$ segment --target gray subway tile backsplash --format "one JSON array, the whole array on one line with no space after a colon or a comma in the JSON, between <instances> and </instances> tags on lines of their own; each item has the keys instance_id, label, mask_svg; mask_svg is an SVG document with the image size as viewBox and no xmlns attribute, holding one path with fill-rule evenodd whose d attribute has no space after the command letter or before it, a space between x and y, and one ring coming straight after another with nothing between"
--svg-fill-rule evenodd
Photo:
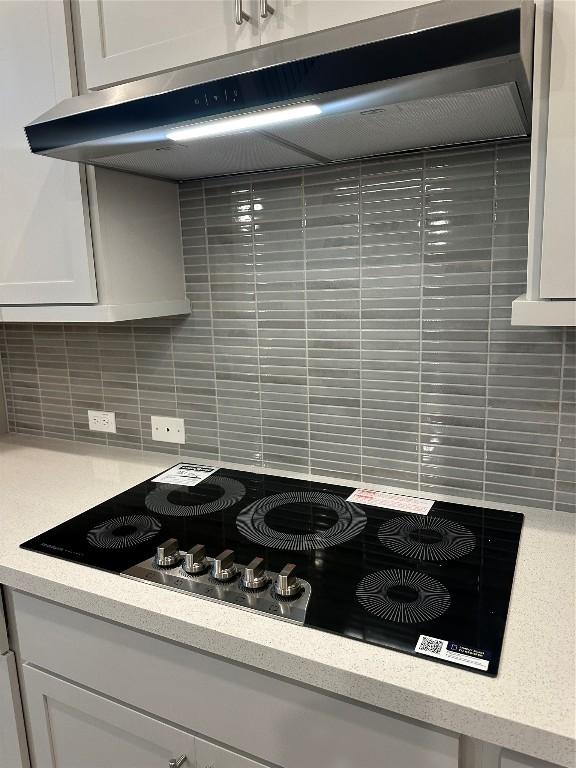
<instances>
[{"instance_id":1,"label":"gray subway tile backsplash","mask_svg":"<svg viewBox=\"0 0 576 768\"><path fill-rule=\"evenodd\" d=\"M0 332L11 431L86 441L306 472L429 492L576 512L575 330L510 327L511 301L524 290L527 247L529 144L521 141L393 156L334 166L182 184L180 198L186 284L193 311L190 316L105 325L3 325ZM149 416L182 416L188 443L181 447L152 441ZM89 432L86 411L90 408L116 411L117 435Z\"/></svg>"}]
</instances>

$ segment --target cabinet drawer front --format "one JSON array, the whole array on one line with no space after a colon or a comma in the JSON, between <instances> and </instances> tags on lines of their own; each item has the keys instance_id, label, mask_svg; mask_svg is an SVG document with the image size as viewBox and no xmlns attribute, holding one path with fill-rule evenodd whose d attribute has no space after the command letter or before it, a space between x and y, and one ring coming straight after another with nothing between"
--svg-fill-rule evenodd
<instances>
[{"instance_id":1,"label":"cabinet drawer front","mask_svg":"<svg viewBox=\"0 0 576 768\"><path fill-rule=\"evenodd\" d=\"M458 737L397 716L360 706L228 661L173 644L90 616L19 593L14 593L16 628L22 658L55 673L240 751L287 768L321 765L336 768L356 768L373 764L375 755L381 755L380 768L414 766L421 768L458 768Z\"/></svg>"},{"instance_id":2,"label":"cabinet drawer front","mask_svg":"<svg viewBox=\"0 0 576 768\"><path fill-rule=\"evenodd\" d=\"M168 768L170 760L185 755L186 759L181 768L192 768L194 764L194 737L171 726L24 664L23 675L29 719L29 729L36 768L99 768L118 765L127 768Z\"/></svg>"}]
</instances>

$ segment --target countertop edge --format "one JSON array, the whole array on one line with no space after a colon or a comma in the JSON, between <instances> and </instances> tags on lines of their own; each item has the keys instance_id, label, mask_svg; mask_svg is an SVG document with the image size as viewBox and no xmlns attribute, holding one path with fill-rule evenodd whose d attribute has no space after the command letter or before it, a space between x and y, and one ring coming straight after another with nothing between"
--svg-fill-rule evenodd
<instances>
[{"instance_id":1,"label":"countertop edge","mask_svg":"<svg viewBox=\"0 0 576 768\"><path fill-rule=\"evenodd\" d=\"M570 760L576 748L576 741L566 736L468 707L391 683L379 681L338 667L334 667L252 641L235 638L229 634L181 620L172 620L170 627L166 627L165 617L153 610L131 605L129 615L124 602L28 574L0 565L0 584L157 638L253 668L320 691L342 697L356 704L365 705L414 719L426 724L490 743L537 758L554 762L566 768L574 768L575 762ZM355 690L359 683L372 685L379 690L368 694L358 695ZM188 644L182 642L177 629L197 632ZM315 683L309 683L312 671Z\"/></svg>"}]
</instances>

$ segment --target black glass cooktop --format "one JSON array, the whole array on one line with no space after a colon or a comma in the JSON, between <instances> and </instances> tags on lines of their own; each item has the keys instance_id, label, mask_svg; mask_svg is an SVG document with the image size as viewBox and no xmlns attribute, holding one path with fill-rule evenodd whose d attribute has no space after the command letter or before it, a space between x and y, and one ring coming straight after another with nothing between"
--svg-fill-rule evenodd
<instances>
[{"instance_id":1,"label":"black glass cooktop","mask_svg":"<svg viewBox=\"0 0 576 768\"><path fill-rule=\"evenodd\" d=\"M304 625L493 676L497 674L523 518L521 514L436 501L427 515L412 514L346 501L355 488L221 469L193 487L146 481L21 545L25 548L120 574L154 556L158 544L175 537L182 552L202 543L211 559L227 548L233 550L239 573L256 555L263 558L266 571L279 574L288 562L296 565L295 573L307 586ZM236 596L233 601L244 607L290 616L289 600L274 601L273 589L265 589L266 600L259 601L258 593ZM212 577L203 575L209 593L218 598L208 583Z\"/></svg>"}]
</instances>

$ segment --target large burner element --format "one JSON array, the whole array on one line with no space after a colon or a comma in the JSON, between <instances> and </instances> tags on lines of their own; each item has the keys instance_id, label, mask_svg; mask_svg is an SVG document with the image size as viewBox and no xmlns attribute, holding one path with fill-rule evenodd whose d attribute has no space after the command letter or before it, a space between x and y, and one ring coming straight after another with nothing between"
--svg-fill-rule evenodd
<instances>
[{"instance_id":1,"label":"large burner element","mask_svg":"<svg viewBox=\"0 0 576 768\"><path fill-rule=\"evenodd\" d=\"M365 610L383 620L399 623L417 623L433 620L443 615L450 606L450 594L444 585L423 573L410 570L393 569L380 571L370 574L360 581L356 589L357 599Z\"/></svg>"},{"instance_id":2,"label":"large burner element","mask_svg":"<svg viewBox=\"0 0 576 768\"><path fill-rule=\"evenodd\" d=\"M378 538L384 546L400 555L420 560L431 561L443 561L461 558L470 553L476 547L476 540L474 534L462 525L442 518L417 515L404 515L392 519L382 525L378 532Z\"/></svg>"},{"instance_id":3,"label":"large burner element","mask_svg":"<svg viewBox=\"0 0 576 768\"><path fill-rule=\"evenodd\" d=\"M138 545L154 537L161 529L161 525L154 517L142 515L126 515L108 520L96 526L89 531L86 538L90 545L103 549L121 549Z\"/></svg>"},{"instance_id":4,"label":"large burner element","mask_svg":"<svg viewBox=\"0 0 576 768\"><path fill-rule=\"evenodd\" d=\"M323 549L341 544L357 536L364 528L367 521L365 513L357 506L334 494L314 491L299 491L272 495L261 499L248 506L238 516L236 522L238 530L251 541L271 548L300 551ZM336 522L324 530L305 533L292 533L278 530L267 525L265 518L268 513L280 507L288 506L294 508L286 510L286 519L295 524L301 522L308 523L307 513L298 508L299 504L317 507L326 512L336 514Z\"/></svg>"},{"instance_id":5,"label":"large burner element","mask_svg":"<svg viewBox=\"0 0 576 768\"><path fill-rule=\"evenodd\" d=\"M151 511L161 515L183 517L190 517L210 514L228 508L242 499L246 492L245 486L238 481L231 478L214 476L191 489L184 487L165 484L160 484L146 495L145 502L146 507ZM220 494L214 499L210 499L194 504L176 503L169 498L171 494L188 495L192 498L202 498L201 494L205 496L215 492Z\"/></svg>"}]
</instances>

